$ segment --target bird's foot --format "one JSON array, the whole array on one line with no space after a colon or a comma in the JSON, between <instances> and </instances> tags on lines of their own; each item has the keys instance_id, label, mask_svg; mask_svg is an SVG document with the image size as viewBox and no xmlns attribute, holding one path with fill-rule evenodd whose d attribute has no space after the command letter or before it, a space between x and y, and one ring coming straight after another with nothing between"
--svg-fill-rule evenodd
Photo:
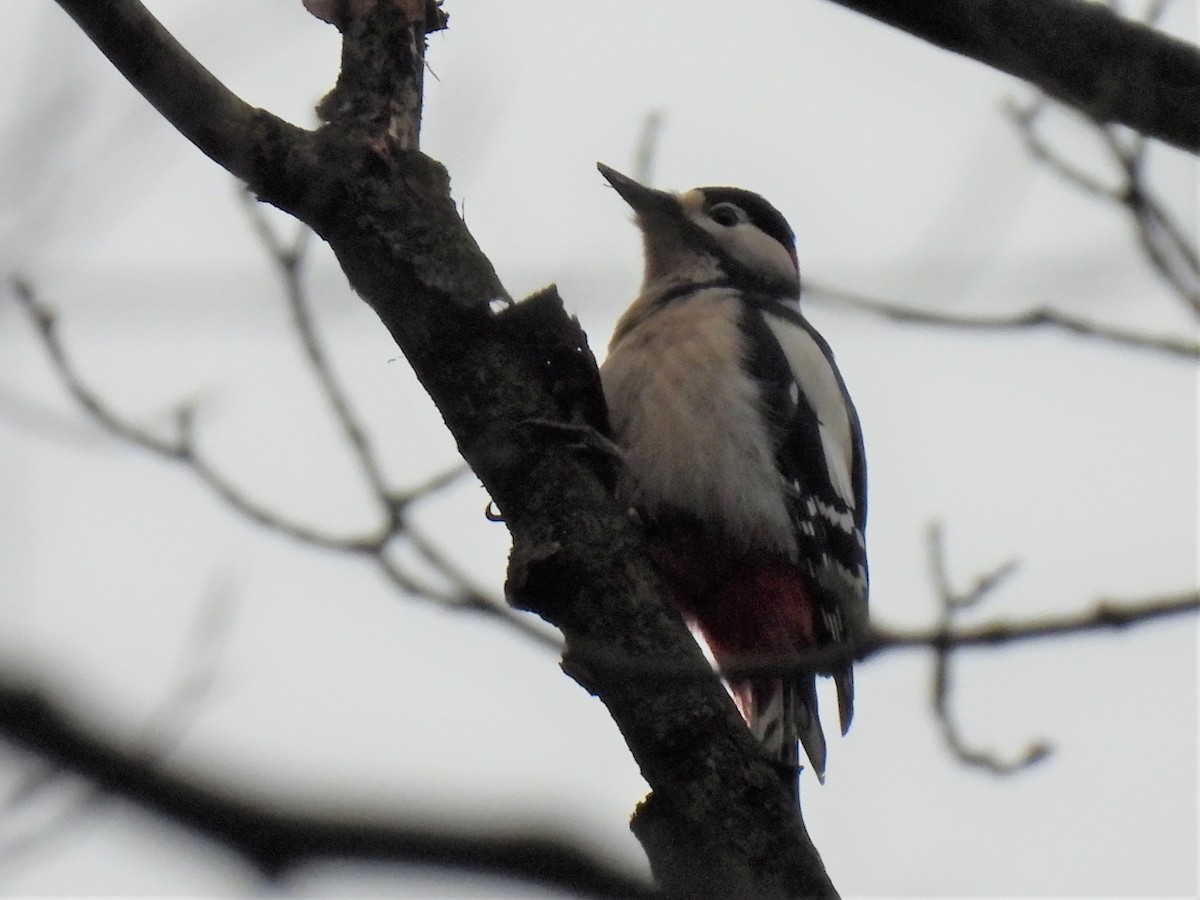
<instances>
[{"instance_id":1,"label":"bird's foot","mask_svg":"<svg viewBox=\"0 0 1200 900\"><path fill-rule=\"evenodd\" d=\"M526 419L521 423L525 426L566 441L566 446L571 449L587 451L600 454L623 464L626 458L625 450L605 435L590 425L542 419Z\"/></svg>"}]
</instances>

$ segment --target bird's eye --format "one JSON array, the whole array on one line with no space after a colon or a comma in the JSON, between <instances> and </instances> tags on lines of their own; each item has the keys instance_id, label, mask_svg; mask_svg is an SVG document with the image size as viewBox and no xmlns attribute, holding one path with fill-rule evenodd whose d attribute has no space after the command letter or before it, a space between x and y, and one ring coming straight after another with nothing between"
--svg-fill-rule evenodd
<instances>
[{"instance_id":1,"label":"bird's eye","mask_svg":"<svg viewBox=\"0 0 1200 900\"><path fill-rule=\"evenodd\" d=\"M741 221L741 212L738 207L730 203L721 203L712 207L709 213L710 217L717 223L726 227L731 227L737 224Z\"/></svg>"}]
</instances>

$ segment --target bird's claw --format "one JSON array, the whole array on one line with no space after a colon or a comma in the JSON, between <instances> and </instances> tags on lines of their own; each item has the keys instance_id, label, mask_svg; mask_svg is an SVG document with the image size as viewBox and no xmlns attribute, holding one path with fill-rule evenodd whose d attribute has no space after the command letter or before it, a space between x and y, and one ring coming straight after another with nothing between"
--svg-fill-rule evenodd
<instances>
[{"instance_id":1,"label":"bird's claw","mask_svg":"<svg viewBox=\"0 0 1200 900\"><path fill-rule=\"evenodd\" d=\"M572 449L583 450L601 454L623 464L626 458L625 450L605 435L592 426L584 424L543 419L526 419L522 424L528 427L562 438L570 439L566 445Z\"/></svg>"}]
</instances>

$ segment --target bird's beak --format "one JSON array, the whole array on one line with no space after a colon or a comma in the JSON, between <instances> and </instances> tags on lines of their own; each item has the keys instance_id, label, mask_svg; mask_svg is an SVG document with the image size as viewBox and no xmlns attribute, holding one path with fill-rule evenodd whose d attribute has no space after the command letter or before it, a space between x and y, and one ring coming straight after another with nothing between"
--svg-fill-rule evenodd
<instances>
[{"instance_id":1,"label":"bird's beak","mask_svg":"<svg viewBox=\"0 0 1200 900\"><path fill-rule=\"evenodd\" d=\"M678 210L678 199L672 194L647 187L598 161L597 168L612 186L639 216L652 216Z\"/></svg>"}]
</instances>

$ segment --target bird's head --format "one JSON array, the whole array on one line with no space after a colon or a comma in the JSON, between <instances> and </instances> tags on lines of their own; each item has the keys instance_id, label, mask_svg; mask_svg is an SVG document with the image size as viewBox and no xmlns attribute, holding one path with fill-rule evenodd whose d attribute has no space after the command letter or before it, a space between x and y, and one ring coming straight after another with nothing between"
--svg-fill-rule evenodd
<instances>
[{"instance_id":1,"label":"bird's head","mask_svg":"<svg viewBox=\"0 0 1200 900\"><path fill-rule=\"evenodd\" d=\"M738 288L787 297L798 297L800 286L794 234L782 214L759 194L733 187L699 187L680 195L649 188L599 162L599 170L634 211L644 239L645 265L645 289L725 279Z\"/></svg>"}]
</instances>

